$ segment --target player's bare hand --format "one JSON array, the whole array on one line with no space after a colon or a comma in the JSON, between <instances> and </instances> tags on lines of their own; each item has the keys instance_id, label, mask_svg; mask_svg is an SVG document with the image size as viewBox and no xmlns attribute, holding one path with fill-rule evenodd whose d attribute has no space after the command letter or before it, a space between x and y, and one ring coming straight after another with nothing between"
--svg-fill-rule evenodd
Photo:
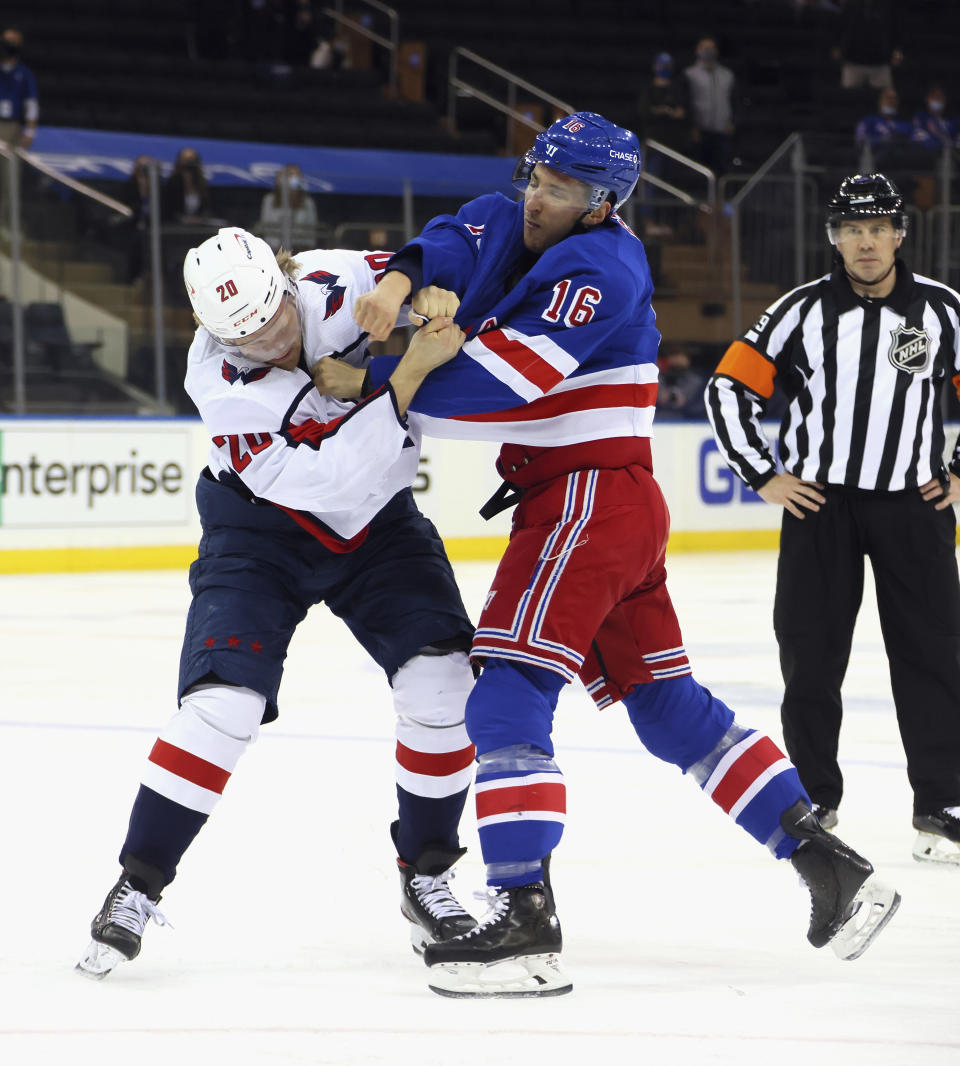
<instances>
[{"instance_id":1,"label":"player's bare hand","mask_svg":"<svg viewBox=\"0 0 960 1066\"><path fill-rule=\"evenodd\" d=\"M319 360L312 372L313 381L319 392L342 399L360 398L366 371L349 365L338 359L326 357Z\"/></svg>"},{"instance_id":2,"label":"player's bare hand","mask_svg":"<svg viewBox=\"0 0 960 1066\"><path fill-rule=\"evenodd\" d=\"M949 506L960 502L960 479L951 472L949 476L950 481L948 489L945 493L943 483L937 478L932 479L918 488L925 502L934 502L935 509L942 510Z\"/></svg>"},{"instance_id":3,"label":"player's bare hand","mask_svg":"<svg viewBox=\"0 0 960 1066\"><path fill-rule=\"evenodd\" d=\"M463 344L466 336L449 315L434 318L416 332L411 340L403 360L412 368L424 373L450 360Z\"/></svg>"},{"instance_id":4,"label":"player's bare hand","mask_svg":"<svg viewBox=\"0 0 960 1066\"><path fill-rule=\"evenodd\" d=\"M395 327L402 304L409 294L411 286L410 279L398 271L390 271L381 280L374 290L357 298L354 304L353 314L358 325L367 332L372 340L386 340Z\"/></svg>"},{"instance_id":5,"label":"player's bare hand","mask_svg":"<svg viewBox=\"0 0 960 1066\"><path fill-rule=\"evenodd\" d=\"M411 299L411 310L409 314L410 321L419 326L424 320L428 321L438 317L453 317L459 307L459 298L454 292L430 285L420 289Z\"/></svg>"},{"instance_id":6,"label":"player's bare hand","mask_svg":"<svg viewBox=\"0 0 960 1066\"><path fill-rule=\"evenodd\" d=\"M413 398L424 379L430 371L451 359L459 349L464 340L464 334L450 317L439 317L432 320L418 330L411 340L406 352L391 375L390 379L399 412L405 414Z\"/></svg>"},{"instance_id":7,"label":"player's bare hand","mask_svg":"<svg viewBox=\"0 0 960 1066\"><path fill-rule=\"evenodd\" d=\"M776 475L756 491L768 503L781 505L795 517L801 519L805 517L803 510L817 512L827 499L818 490L823 488L822 484L802 480L788 473L782 473Z\"/></svg>"}]
</instances>

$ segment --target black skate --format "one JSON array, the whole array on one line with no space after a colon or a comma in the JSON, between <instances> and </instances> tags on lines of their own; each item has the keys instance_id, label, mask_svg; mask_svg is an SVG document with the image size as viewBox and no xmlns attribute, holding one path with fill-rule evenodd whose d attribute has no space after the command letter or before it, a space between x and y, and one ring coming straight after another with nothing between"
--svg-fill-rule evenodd
<instances>
[{"instance_id":1,"label":"black skate","mask_svg":"<svg viewBox=\"0 0 960 1066\"><path fill-rule=\"evenodd\" d=\"M838 812L836 808L831 808L821 804L814 804L812 811L823 829L828 830L834 829L838 824Z\"/></svg>"},{"instance_id":2,"label":"black skate","mask_svg":"<svg viewBox=\"0 0 960 1066\"><path fill-rule=\"evenodd\" d=\"M926 815L913 815L913 827L919 831L913 847L913 857L918 861L960 866L960 807L942 809Z\"/></svg>"},{"instance_id":3,"label":"black skate","mask_svg":"<svg viewBox=\"0 0 960 1066\"><path fill-rule=\"evenodd\" d=\"M811 897L811 918L807 936L812 946L819 948L829 944L839 958L849 960L859 958L894 914L900 902L899 894L876 878L872 865L836 837L822 829L813 813L805 803L799 801L781 815L781 825L785 832L802 841L790 860L809 890Z\"/></svg>"},{"instance_id":4,"label":"black skate","mask_svg":"<svg viewBox=\"0 0 960 1066\"><path fill-rule=\"evenodd\" d=\"M449 882L454 875L451 868L467 849L448 850L430 847L423 851L414 864L408 864L397 858L401 881L401 911L410 923L411 942L415 952L422 955L425 946L471 931L477 924L476 919L461 906L450 889Z\"/></svg>"},{"instance_id":5,"label":"black skate","mask_svg":"<svg viewBox=\"0 0 960 1066\"><path fill-rule=\"evenodd\" d=\"M472 932L425 948L424 959L430 970L429 987L438 994L460 998L558 996L572 990L572 983L560 967L562 936L559 922L550 904L551 895L548 887L540 882L526 886L502 890L490 889L490 911Z\"/></svg>"},{"instance_id":6,"label":"black skate","mask_svg":"<svg viewBox=\"0 0 960 1066\"><path fill-rule=\"evenodd\" d=\"M159 893L152 897L134 887L129 871L124 870L120 878L108 894L101 909L91 923L92 940L85 953L75 968L84 975L96 979L102 979L121 962L135 959L140 951L143 932L150 918L160 925L169 924L156 906L160 898Z\"/></svg>"}]
</instances>

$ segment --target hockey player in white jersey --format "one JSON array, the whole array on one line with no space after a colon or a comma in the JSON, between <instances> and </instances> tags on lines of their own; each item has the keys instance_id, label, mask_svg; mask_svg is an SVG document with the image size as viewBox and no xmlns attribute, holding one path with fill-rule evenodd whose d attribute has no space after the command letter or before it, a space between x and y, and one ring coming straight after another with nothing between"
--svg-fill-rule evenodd
<instances>
[{"instance_id":1,"label":"hockey player in white jersey","mask_svg":"<svg viewBox=\"0 0 960 1066\"><path fill-rule=\"evenodd\" d=\"M322 358L343 358L363 366L367 338L352 319L353 300L372 289L388 254L321 250L276 257L265 242L241 229L225 228L186 255L183 278L200 327L189 350L186 387L211 438L209 464L197 482L197 501L203 529L198 558L190 569L191 602L181 656L177 711L149 752L120 854L121 874L91 925L92 941L77 969L92 977L106 976L120 961L136 958L147 921L165 922L156 906L180 859L216 805L243 751L275 717L283 661L294 629L314 603L325 602L383 669L391 686L396 715L398 816L391 827L401 878L401 904L416 949L476 926L450 891L451 866L461 856L457 828L472 774L474 751L464 728L464 704L474 678L467 657L473 631L438 534L415 506L410 487L418 466L419 434L405 420L406 407L428 371L451 357L463 341L446 294L426 289L411 304L432 321L418 330L388 384L358 401L341 402L318 394L309 372Z\"/></svg>"}]
</instances>

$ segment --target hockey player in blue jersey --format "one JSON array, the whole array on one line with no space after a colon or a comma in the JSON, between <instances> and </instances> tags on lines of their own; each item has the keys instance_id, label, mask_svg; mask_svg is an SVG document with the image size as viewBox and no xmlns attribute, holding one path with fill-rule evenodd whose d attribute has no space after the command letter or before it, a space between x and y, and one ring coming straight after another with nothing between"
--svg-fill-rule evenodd
<instances>
[{"instance_id":1,"label":"hockey player in blue jersey","mask_svg":"<svg viewBox=\"0 0 960 1066\"><path fill-rule=\"evenodd\" d=\"M467 657L472 631L439 536L416 507L409 487L417 472L420 436L404 417L411 397L429 369L454 354L463 335L449 317L438 317L418 331L390 379L357 404L320 396L309 375L319 361L342 359L364 366L367 337L352 318L354 299L372 290L388 254L315 250L278 259L265 242L240 229L226 228L188 253L183 275L199 326L188 356L186 386L211 437L208 464L197 484L197 501L204 534L189 577L193 598L186 625L177 691L179 710L159 735L144 765L120 858L122 873L92 923L92 942L77 968L96 978L138 954L149 918L163 921L156 905L185 851L212 813L243 751L278 714L278 690L288 643L310 606L322 602L347 625L389 679L396 713L396 784L399 814L391 829L400 871L401 903L416 948L476 925L450 891L451 866L460 856L458 824L473 771L474 750L464 728L464 704L474 678ZM435 314L440 309L427 292L412 305Z\"/></svg>"},{"instance_id":2,"label":"hockey player in blue jersey","mask_svg":"<svg viewBox=\"0 0 960 1066\"><path fill-rule=\"evenodd\" d=\"M593 113L578 113L559 120L541 134L518 166L519 204L496 193L467 203L455 216L441 216L394 256L376 290L356 303L357 320L375 336L386 333L403 300L426 283L451 290L461 299L456 317L468 338L456 358L431 373L410 406L427 433L502 441L498 467L505 484L498 503L517 503L510 539L478 624L471 655L484 667L467 703L467 729L477 749L476 806L492 906L476 930L426 948L430 987L444 995L557 995L573 987L558 963L562 942L548 874L548 859L562 837L566 788L551 740L553 713L561 687L579 676L600 708L621 700L643 745L692 776L708 796L778 858L789 859L809 886L813 905L808 937L817 948L829 942L842 959L859 956L895 909L900 897L876 878L870 864L820 827L794 768L771 739L738 723L730 709L694 680L666 585L667 508L652 474L650 445L657 386L658 333L651 304L652 286L642 244L615 213L638 181L638 145L635 136ZM322 363L314 373L319 386L338 395L360 392L364 373ZM372 361L367 384L376 387L397 363L387 358Z\"/></svg>"}]
</instances>

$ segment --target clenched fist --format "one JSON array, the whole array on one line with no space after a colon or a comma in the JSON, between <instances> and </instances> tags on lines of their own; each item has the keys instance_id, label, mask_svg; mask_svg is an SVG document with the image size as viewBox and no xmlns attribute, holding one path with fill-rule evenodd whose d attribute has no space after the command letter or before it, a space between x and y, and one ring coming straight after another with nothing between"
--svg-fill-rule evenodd
<instances>
[{"instance_id":1,"label":"clenched fist","mask_svg":"<svg viewBox=\"0 0 960 1066\"><path fill-rule=\"evenodd\" d=\"M413 397L423 380L430 371L453 358L463 343L465 335L450 317L439 317L430 321L415 333L406 352L390 378L401 414L405 413Z\"/></svg>"},{"instance_id":2,"label":"clenched fist","mask_svg":"<svg viewBox=\"0 0 960 1066\"><path fill-rule=\"evenodd\" d=\"M326 357L319 360L312 372L313 383L319 392L342 399L354 399L360 397L366 371L354 367L338 359Z\"/></svg>"},{"instance_id":3,"label":"clenched fist","mask_svg":"<svg viewBox=\"0 0 960 1066\"><path fill-rule=\"evenodd\" d=\"M460 302L456 293L431 285L420 289L411 299L411 310L408 317L415 325L424 320L428 321L440 317L453 317L458 309Z\"/></svg>"},{"instance_id":4,"label":"clenched fist","mask_svg":"<svg viewBox=\"0 0 960 1066\"><path fill-rule=\"evenodd\" d=\"M411 287L410 279L398 271L390 271L381 280L373 291L357 298L354 305L353 314L358 325L367 332L372 340L386 340L395 327L402 304L409 294Z\"/></svg>"}]
</instances>

